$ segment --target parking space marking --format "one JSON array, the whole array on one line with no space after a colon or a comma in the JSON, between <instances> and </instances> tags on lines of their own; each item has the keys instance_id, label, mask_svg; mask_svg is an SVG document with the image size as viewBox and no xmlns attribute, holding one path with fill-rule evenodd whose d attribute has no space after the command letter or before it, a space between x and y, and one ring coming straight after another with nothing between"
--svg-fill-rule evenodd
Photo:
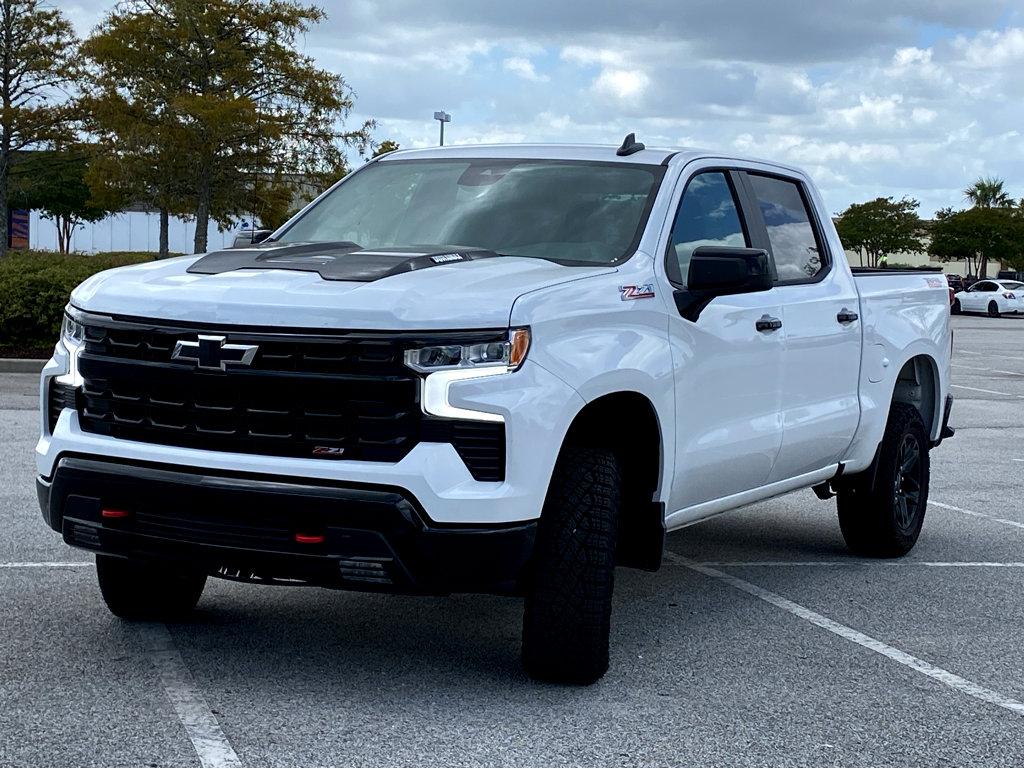
<instances>
[{"instance_id":1,"label":"parking space marking","mask_svg":"<svg viewBox=\"0 0 1024 769\"><path fill-rule=\"evenodd\" d=\"M197 686L181 655L174 645L169 632L164 625L150 623L139 627L151 659L158 672L165 692L198 756L203 767L241 767L241 762Z\"/></svg>"},{"instance_id":2,"label":"parking space marking","mask_svg":"<svg viewBox=\"0 0 1024 769\"><path fill-rule=\"evenodd\" d=\"M1024 717L1024 704L998 692L975 683L820 614L804 606L754 584L678 555L666 550L665 557L669 561L725 583L849 641L875 652L964 694L1010 711Z\"/></svg>"},{"instance_id":3,"label":"parking space marking","mask_svg":"<svg viewBox=\"0 0 1024 769\"><path fill-rule=\"evenodd\" d=\"M93 566L95 562L91 561L55 562L8 562L0 563L0 568L46 568L69 567Z\"/></svg>"},{"instance_id":4,"label":"parking space marking","mask_svg":"<svg viewBox=\"0 0 1024 769\"><path fill-rule=\"evenodd\" d=\"M985 519L1002 524L1018 528L1024 529L1024 522L1016 521L969 510L956 506L932 500L929 500L927 505L955 511L964 514Z\"/></svg>"},{"instance_id":5,"label":"parking space marking","mask_svg":"<svg viewBox=\"0 0 1024 769\"><path fill-rule=\"evenodd\" d=\"M989 372L1013 375L1016 376L1024 376L1024 373L1015 371L1004 370L961 364L951 363L951 367L966 369L977 372Z\"/></svg>"},{"instance_id":6,"label":"parking space marking","mask_svg":"<svg viewBox=\"0 0 1024 769\"><path fill-rule=\"evenodd\" d=\"M962 354L984 356L988 356L992 354L988 353L984 353L972 350L962 349L956 349L953 353L957 355ZM998 357L1005 360L1019 360L1024 361L1024 357L1004 355L1000 353Z\"/></svg>"},{"instance_id":7,"label":"parking space marking","mask_svg":"<svg viewBox=\"0 0 1024 769\"><path fill-rule=\"evenodd\" d=\"M993 394L1016 398L1024 397L1017 395L998 391L955 384L949 386L957 388L989 394Z\"/></svg>"},{"instance_id":8,"label":"parking space marking","mask_svg":"<svg viewBox=\"0 0 1024 769\"><path fill-rule=\"evenodd\" d=\"M695 562L702 566L717 567L822 567L828 568L849 567L931 567L935 568L954 567L997 568L1024 568L1024 562L941 562L919 561L885 561L849 559L844 561L701 561Z\"/></svg>"}]
</instances>

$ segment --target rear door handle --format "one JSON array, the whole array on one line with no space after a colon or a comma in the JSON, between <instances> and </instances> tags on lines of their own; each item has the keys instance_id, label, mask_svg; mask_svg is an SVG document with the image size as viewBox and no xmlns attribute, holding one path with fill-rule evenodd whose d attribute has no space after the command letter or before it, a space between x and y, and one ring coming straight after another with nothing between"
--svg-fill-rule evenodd
<instances>
[{"instance_id":1,"label":"rear door handle","mask_svg":"<svg viewBox=\"0 0 1024 769\"><path fill-rule=\"evenodd\" d=\"M782 322L780 319L764 314L760 319L756 321L755 326L756 330L760 332L767 332L777 330L782 327Z\"/></svg>"},{"instance_id":2,"label":"rear door handle","mask_svg":"<svg viewBox=\"0 0 1024 769\"><path fill-rule=\"evenodd\" d=\"M843 308L837 315L837 321L842 324L847 324L858 320L859 316L856 312L849 311L847 308Z\"/></svg>"}]
</instances>

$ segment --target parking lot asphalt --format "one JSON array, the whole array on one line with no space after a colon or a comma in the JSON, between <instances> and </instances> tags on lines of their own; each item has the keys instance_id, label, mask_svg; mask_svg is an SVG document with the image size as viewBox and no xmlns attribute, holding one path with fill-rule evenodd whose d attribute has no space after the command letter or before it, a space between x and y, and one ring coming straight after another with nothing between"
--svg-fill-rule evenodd
<instances>
[{"instance_id":1,"label":"parking lot asphalt","mask_svg":"<svg viewBox=\"0 0 1024 769\"><path fill-rule=\"evenodd\" d=\"M846 553L831 502L803 490L670 534L666 564L657 574L618 570L610 672L588 689L545 685L526 679L518 664L521 600L483 596L423 598L251 586L212 580L192 620L167 626L131 625L109 615L101 602L88 554L68 548L40 519L33 486L37 412L35 377L24 373L0 376L0 765L200 765L200 760L255 765L810 765L1019 765L1024 763L1024 556L1024 319L955 316L953 438L932 453L931 500L921 539L912 554L896 562L865 562ZM194 742L206 729L211 742L197 752Z\"/></svg>"}]
</instances>

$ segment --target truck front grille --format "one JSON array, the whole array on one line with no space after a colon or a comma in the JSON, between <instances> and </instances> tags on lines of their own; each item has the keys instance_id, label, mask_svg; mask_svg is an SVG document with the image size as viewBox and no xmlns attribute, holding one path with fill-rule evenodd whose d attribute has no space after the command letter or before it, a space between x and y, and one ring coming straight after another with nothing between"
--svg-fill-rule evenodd
<instances>
[{"instance_id":1,"label":"truck front grille","mask_svg":"<svg viewBox=\"0 0 1024 769\"><path fill-rule=\"evenodd\" d=\"M420 380L402 361L406 348L446 342L444 335L354 333L335 335L287 334L226 328L166 327L139 321L106 321L85 317L86 342L78 364L84 382L77 402L82 430L143 442L232 452L328 459L398 462L420 441L451 442L476 480L504 480L505 442L504 424L434 419L423 414L419 402ZM249 365L207 369L172 357L177 342L197 342L199 334L221 336L231 345L256 345L256 352ZM497 332L473 332L483 340L498 339Z\"/></svg>"}]
</instances>

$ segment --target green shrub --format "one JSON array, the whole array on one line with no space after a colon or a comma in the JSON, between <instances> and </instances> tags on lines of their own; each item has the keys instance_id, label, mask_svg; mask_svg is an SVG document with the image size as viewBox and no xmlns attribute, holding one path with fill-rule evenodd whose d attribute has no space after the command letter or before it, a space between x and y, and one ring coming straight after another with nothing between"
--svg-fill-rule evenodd
<instances>
[{"instance_id":1,"label":"green shrub","mask_svg":"<svg viewBox=\"0 0 1024 769\"><path fill-rule=\"evenodd\" d=\"M31 251L10 251L7 257L0 258L0 356L47 356L58 336L64 308L73 289L91 275L110 268L154 260L157 254L146 252L114 252L86 255Z\"/></svg>"}]
</instances>

